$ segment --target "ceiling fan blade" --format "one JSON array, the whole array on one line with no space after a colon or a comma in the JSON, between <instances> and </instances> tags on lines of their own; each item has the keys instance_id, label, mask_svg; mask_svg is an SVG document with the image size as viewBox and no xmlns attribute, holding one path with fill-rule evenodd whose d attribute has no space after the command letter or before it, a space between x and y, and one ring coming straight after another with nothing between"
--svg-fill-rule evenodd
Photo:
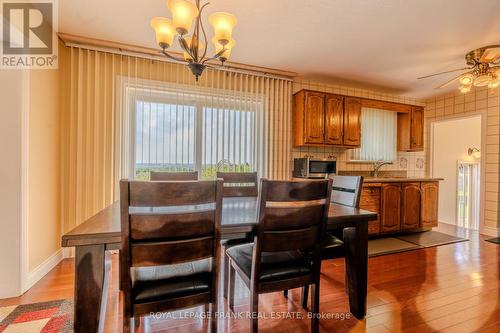
<instances>
[{"instance_id":1,"label":"ceiling fan blade","mask_svg":"<svg viewBox=\"0 0 500 333\"><path fill-rule=\"evenodd\" d=\"M467 74L473 73L471 72L473 71L468 71L470 72L463 73L457 76L441 85L435 88L436 89L440 89L449 85L455 81L459 79L463 76Z\"/></svg>"},{"instance_id":2,"label":"ceiling fan blade","mask_svg":"<svg viewBox=\"0 0 500 333\"><path fill-rule=\"evenodd\" d=\"M456 69L432 74L416 78L418 79L422 79L431 77L444 74L451 73L453 72L466 70L473 69L470 67L466 67L464 68Z\"/></svg>"},{"instance_id":3,"label":"ceiling fan blade","mask_svg":"<svg viewBox=\"0 0 500 333\"><path fill-rule=\"evenodd\" d=\"M487 48L484 51L480 58L480 61L483 62L494 62L499 59L500 59L500 45L494 45L494 46Z\"/></svg>"}]
</instances>

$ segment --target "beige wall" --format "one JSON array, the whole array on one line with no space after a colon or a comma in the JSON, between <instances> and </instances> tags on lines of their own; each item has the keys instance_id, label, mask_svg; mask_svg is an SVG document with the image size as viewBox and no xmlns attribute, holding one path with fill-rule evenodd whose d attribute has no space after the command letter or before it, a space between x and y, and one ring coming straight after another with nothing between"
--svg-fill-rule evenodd
<instances>
[{"instance_id":1,"label":"beige wall","mask_svg":"<svg viewBox=\"0 0 500 333\"><path fill-rule=\"evenodd\" d=\"M472 117L462 118L436 122L432 127L431 158L431 171L433 176L444 178L440 183L439 194L439 221L451 224L457 224L457 207L456 200L452 200L457 197L457 161L465 161L476 162L475 158L468 155L468 148L481 148L481 119L478 115Z\"/></svg>"},{"instance_id":2,"label":"beige wall","mask_svg":"<svg viewBox=\"0 0 500 333\"><path fill-rule=\"evenodd\" d=\"M430 140L430 124L435 121L478 114L482 115L483 122L482 133L482 161L484 166L483 173L484 181L483 204L483 218L480 224L486 227L483 231L495 232L495 228L500 228L499 213L499 178L500 166L499 162L500 140L499 128L500 122L500 88L490 89L484 87L482 88L474 89L470 92L465 94L458 92L433 98L427 100L425 110L425 131L426 153L427 161L429 161L430 153L429 145L427 144Z\"/></svg>"},{"instance_id":3,"label":"beige wall","mask_svg":"<svg viewBox=\"0 0 500 333\"><path fill-rule=\"evenodd\" d=\"M59 72L55 70L31 70L30 75L30 88L29 94L30 98L28 144L29 148L28 163L28 267L29 273L60 249L61 226L60 221L60 164L59 147L60 143L59 90Z\"/></svg>"},{"instance_id":4,"label":"beige wall","mask_svg":"<svg viewBox=\"0 0 500 333\"><path fill-rule=\"evenodd\" d=\"M294 93L302 89L308 89L323 92L359 97L416 105L425 106L424 102L416 99L402 96L365 89L361 89L339 85L322 83L297 78L294 80L293 91ZM301 157L305 155L311 155L317 158L326 158L331 155L336 156L338 163L338 170L343 171L367 171L372 170L372 163L352 163L348 162L348 150L342 148L320 147L302 147L300 148L292 148L292 158ZM425 152L398 152L397 161L390 165L384 165L380 170L386 170L404 171L409 176L425 176Z\"/></svg>"},{"instance_id":5,"label":"beige wall","mask_svg":"<svg viewBox=\"0 0 500 333\"><path fill-rule=\"evenodd\" d=\"M0 298L17 296L20 292L21 288L21 204L22 136L22 125L23 99L22 91L24 78L21 70L0 70L0 100L2 104L0 108L0 155L2 159L0 166L1 183L0 190L0 209L1 213L0 224L0 277Z\"/></svg>"}]
</instances>

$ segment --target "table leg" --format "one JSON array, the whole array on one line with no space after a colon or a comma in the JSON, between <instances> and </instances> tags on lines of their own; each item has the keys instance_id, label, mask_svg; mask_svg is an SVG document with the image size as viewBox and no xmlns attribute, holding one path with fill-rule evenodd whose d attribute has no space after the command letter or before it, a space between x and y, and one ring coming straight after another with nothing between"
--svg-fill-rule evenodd
<instances>
[{"instance_id":1,"label":"table leg","mask_svg":"<svg viewBox=\"0 0 500 333\"><path fill-rule=\"evenodd\" d=\"M75 333L99 332L103 329L100 325L101 310L105 311L105 301L103 310L101 307L103 298L106 294L106 279L105 277L106 273L105 244L95 245L76 246L75 261L75 280L74 303L74 329Z\"/></svg>"},{"instance_id":2,"label":"table leg","mask_svg":"<svg viewBox=\"0 0 500 333\"><path fill-rule=\"evenodd\" d=\"M367 296L368 242L368 223L367 221L358 224L355 228L348 228L344 229L344 238L346 249L346 273L347 277L350 311L356 318L361 319L365 317L366 313Z\"/></svg>"}]
</instances>

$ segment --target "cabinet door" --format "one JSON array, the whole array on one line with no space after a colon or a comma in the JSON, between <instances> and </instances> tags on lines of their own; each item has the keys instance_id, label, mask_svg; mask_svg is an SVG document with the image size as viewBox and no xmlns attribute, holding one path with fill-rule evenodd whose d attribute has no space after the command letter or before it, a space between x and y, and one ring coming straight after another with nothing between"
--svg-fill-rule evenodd
<instances>
[{"instance_id":1,"label":"cabinet door","mask_svg":"<svg viewBox=\"0 0 500 333\"><path fill-rule=\"evenodd\" d=\"M304 121L304 129L305 127L304 139L305 143L312 144L324 144L324 121L325 117L324 108L325 104L324 99L324 94L317 93L311 92L306 92L305 100Z\"/></svg>"},{"instance_id":2,"label":"cabinet door","mask_svg":"<svg viewBox=\"0 0 500 333\"><path fill-rule=\"evenodd\" d=\"M360 120L361 114L361 103L360 99L354 98L346 97L344 103L344 119L343 144L347 146L360 146L361 142L361 124Z\"/></svg>"},{"instance_id":3,"label":"cabinet door","mask_svg":"<svg viewBox=\"0 0 500 333\"><path fill-rule=\"evenodd\" d=\"M360 208L366 210L378 213L380 212L380 185L376 186L363 186L363 187L360 199ZM368 222L368 233L371 235L380 233L380 215L376 220Z\"/></svg>"},{"instance_id":4,"label":"cabinet door","mask_svg":"<svg viewBox=\"0 0 500 333\"><path fill-rule=\"evenodd\" d=\"M421 182L421 212L420 227L437 227L438 223L438 208L439 186L439 182Z\"/></svg>"},{"instance_id":5,"label":"cabinet door","mask_svg":"<svg viewBox=\"0 0 500 333\"><path fill-rule=\"evenodd\" d=\"M400 222L401 184L388 184L383 184L381 190L381 205L380 209L381 213L381 233L396 232L400 231Z\"/></svg>"},{"instance_id":6,"label":"cabinet door","mask_svg":"<svg viewBox=\"0 0 500 333\"><path fill-rule=\"evenodd\" d=\"M419 227L420 219L420 205L421 201L420 188L420 183L402 183L402 194L401 198L402 202L401 223L401 228L404 230L415 229Z\"/></svg>"},{"instance_id":7,"label":"cabinet door","mask_svg":"<svg viewBox=\"0 0 500 333\"><path fill-rule=\"evenodd\" d=\"M326 100L326 110L325 133L325 143L328 144L343 145L343 97L335 95L327 95Z\"/></svg>"},{"instance_id":8,"label":"cabinet door","mask_svg":"<svg viewBox=\"0 0 500 333\"><path fill-rule=\"evenodd\" d=\"M423 135L424 119L423 108L419 107L412 107L411 116L410 144L410 148L412 151L419 150L423 150Z\"/></svg>"}]
</instances>

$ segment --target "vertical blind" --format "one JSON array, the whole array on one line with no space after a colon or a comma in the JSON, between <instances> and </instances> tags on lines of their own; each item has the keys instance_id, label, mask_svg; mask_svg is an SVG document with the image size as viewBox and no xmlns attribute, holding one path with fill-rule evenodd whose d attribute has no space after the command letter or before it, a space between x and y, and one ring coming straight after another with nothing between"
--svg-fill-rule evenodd
<instances>
[{"instance_id":1,"label":"vertical blind","mask_svg":"<svg viewBox=\"0 0 500 333\"><path fill-rule=\"evenodd\" d=\"M117 199L117 185L120 178L142 176L134 173L137 166L153 164L160 167L197 168L210 178L210 170L220 162L227 168L256 170L261 178L284 179L289 177L291 162L291 108L292 82L288 79L208 68L198 82L184 65L132 56L61 45L60 54L62 138L61 142L62 216L64 232L71 229Z\"/></svg>"},{"instance_id":2,"label":"vertical blind","mask_svg":"<svg viewBox=\"0 0 500 333\"><path fill-rule=\"evenodd\" d=\"M263 100L260 94L247 92L242 94L237 92L229 96L224 96L224 92L216 89L202 89L185 85L164 84L143 80L138 88L133 81L126 79L121 85L124 92L123 97L130 104L125 108L130 114L126 118L131 122L122 124L130 127L126 132L136 136L134 145L130 145L131 151L129 155L134 157L135 163L129 167L135 172L124 172L129 178L148 180L150 171L199 171L202 179L214 179L217 171L257 171L258 155L257 149L258 145L256 120L257 116L262 114ZM125 136L122 141L130 141Z\"/></svg>"},{"instance_id":3,"label":"vertical blind","mask_svg":"<svg viewBox=\"0 0 500 333\"><path fill-rule=\"evenodd\" d=\"M397 112L371 108L362 108L361 113L361 148L350 150L350 161L395 161L397 157L397 128Z\"/></svg>"}]
</instances>

